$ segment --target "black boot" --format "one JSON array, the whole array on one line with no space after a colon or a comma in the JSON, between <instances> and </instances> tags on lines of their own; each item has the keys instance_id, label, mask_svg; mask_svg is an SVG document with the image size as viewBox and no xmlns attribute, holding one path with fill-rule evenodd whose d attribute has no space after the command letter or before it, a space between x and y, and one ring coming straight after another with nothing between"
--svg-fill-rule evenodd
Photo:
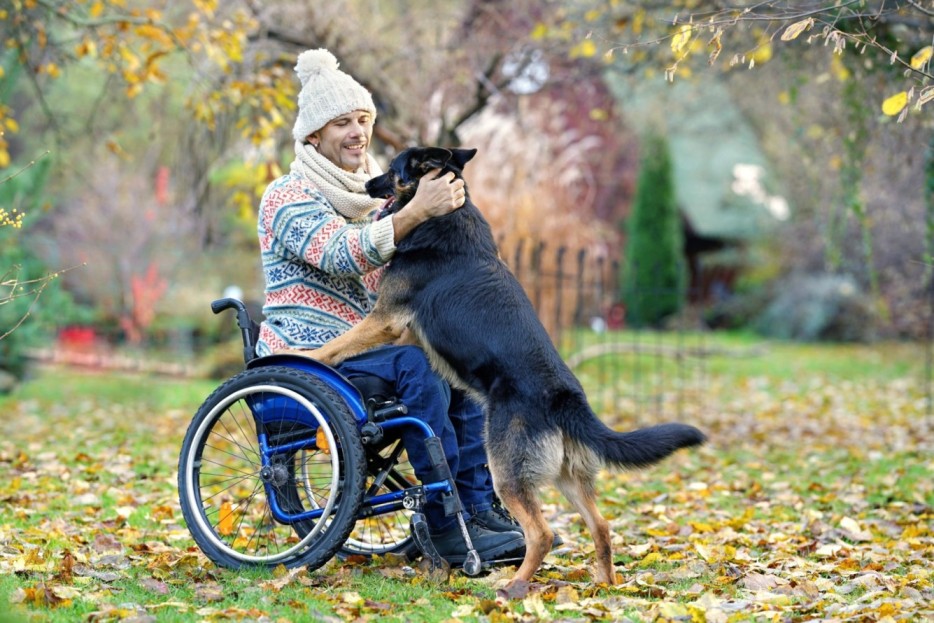
<instances>
[{"instance_id":1,"label":"black boot","mask_svg":"<svg viewBox=\"0 0 934 623\"><path fill-rule=\"evenodd\" d=\"M472 518L467 523L467 529L474 548L484 562L494 560L506 554L524 548L524 538L521 532L516 530L506 531L493 531L485 528ZM431 539L439 555L454 566L462 565L467 555L467 548L460 530L459 526L455 525L443 532L436 534L431 534Z\"/></svg>"},{"instance_id":2,"label":"black boot","mask_svg":"<svg viewBox=\"0 0 934 623\"><path fill-rule=\"evenodd\" d=\"M474 514L474 521L487 529L496 532L504 532L517 531L521 533L522 529L518 522L513 518L499 501L495 500L491 509ZM552 544L552 550L562 545L564 540L555 532Z\"/></svg>"}]
</instances>

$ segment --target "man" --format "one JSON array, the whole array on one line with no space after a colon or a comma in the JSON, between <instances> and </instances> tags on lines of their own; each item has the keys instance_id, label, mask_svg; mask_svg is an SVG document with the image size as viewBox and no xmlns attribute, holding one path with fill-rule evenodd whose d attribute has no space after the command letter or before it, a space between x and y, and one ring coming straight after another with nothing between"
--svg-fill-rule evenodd
<instances>
[{"instance_id":1,"label":"man","mask_svg":"<svg viewBox=\"0 0 934 623\"><path fill-rule=\"evenodd\" d=\"M298 99L298 114L293 130L296 156L289 173L269 184L259 208L258 229L266 287L266 298L257 353L262 356L286 350L318 348L362 320L373 307L381 270L391 258L398 242L425 220L449 213L465 204L464 183L450 174L437 178L438 170L426 175L413 199L401 210L384 219L377 216L383 200L370 198L364 188L366 181L382 172L368 152L376 111L370 92L341 70L335 57L325 49L302 52L296 67L302 86ZM347 377L373 375L391 383L411 415L429 424L440 439L464 505L471 515L467 525L472 541L482 560L491 560L522 551L525 542L515 523L493 504L493 490L482 440L483 416L479 407L451 388L431 370L426 355L415 346L386 346L350 359L337 367ZM426 501L425 514L438 553L453 564L463 563L467 553L454 517L445 516L438 494ZM431 476L431 466L421 443L405 443L415 474L424 481Z\"/></svg>"}]
</instances>

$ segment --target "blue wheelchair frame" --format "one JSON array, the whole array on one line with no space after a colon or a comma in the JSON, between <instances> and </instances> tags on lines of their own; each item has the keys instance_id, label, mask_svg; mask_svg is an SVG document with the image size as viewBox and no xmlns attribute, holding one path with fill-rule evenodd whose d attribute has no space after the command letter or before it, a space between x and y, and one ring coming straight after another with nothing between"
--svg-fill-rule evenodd
<instances>
[{"instance_id":1,"label":"blue wheelchair frame","mask_svg":"<svg viewBox=\"0 0 934 623\"><path fill-rule=\"evenodd\" d=\"M250 317L245 305L237 299L227 298L213 301L211 307L215 315L227 309L235 309L243 343L243 354L248 370L266 366L285 366L319 378L337 393L350 410L363 440L365 427L376 428L382 434L408 426L418 432L438 478L436 482L421 484L365 498L357 512L357 519L398 511L403 508L413 511L411 526L412 538L433 569L442 566L444 562L432 544L422 509L426 493L437 492L442 494L446 513L455 515L468 552L462 568L469 575L480 574L482 563L471 541L464 518L464 511L439 439L428 425L416 418L396 414L391 417L379 418L365 406L362 394L351 382L332 367L309 358L284 354L258 357L254 354L259 327ZM261 426L258 433L262 469L272 469L272 456L314 447L317 443L316 436L271 446L265 428ZM274 486L267 481L264 486L274 520L288 525L322 516L325 509L313 509L291 514L283 510ZM264 414L277 413L276 420L282 420L282 411L295 403L294 399L283 396L253 398L248 403L256 422L265 423ZM303 423L317 430L318 424L313 418ZM300 413L305 410L288 409Z\"/></svg>"},{"instance_id":2,"label":"blue wheelchair frame","mask_svg":"<svg viewBox=\"0 0 934 623\"><path fill-rule=\"evenodd\" d=\"M290 367L320 378L338 393L353 414L359 431L370 420L360 391L342 375L330 366L309 358L291 355L272 355L253 359L246 365L250 369L272 365ZM405 498L411 495L413 490L419 490L425 494L435 492L453 494L453 487L448 479L398 491L381 494L364 499L358 518L368 517L397 511L403 508ZM258 435L262 467L271 467L271 456L313 447L316 441L313 437L276 446L269 446L266 432ZM321 508L293 514L283 511L279 505L275 488L267 483L266 492L274 518L279 522L289 524L309 519L317 519L322 513ZM425 442L436 436L431 428L422 421L410 416L399 416L379 422L385 433L408 427L414 428L421 434L420 441ZM250 407L257 421L265 421L263 415L267 413L277 413L276 420L292 399L281 396L272 396L261 399L250 400ZM317 428L317 423L313 420L302 422L313 428Z\"/></svg>"}]
</instances>

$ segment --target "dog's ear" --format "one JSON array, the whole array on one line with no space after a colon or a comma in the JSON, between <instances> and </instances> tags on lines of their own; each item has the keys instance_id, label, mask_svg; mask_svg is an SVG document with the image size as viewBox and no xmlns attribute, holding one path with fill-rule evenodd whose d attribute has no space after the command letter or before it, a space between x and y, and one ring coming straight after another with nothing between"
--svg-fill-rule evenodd
<instances>
[{"instance_id":1,"label":"dog's ear","mask_svg":"<svg viewBox=\"0 0 934 623\"><path fill-rule=\"evenodd\" d=\"M470 149L452 149L451 152L452 153L451 160L457 165L459 169L463 170L465 164L474 157L477 152L477 149L474 148Z\"/></svg>"},{"instance_id":2,"label":"dog's ear","mask_svg":"<svg viewBox=\"0 0 934 623\"><path fill-rule=\"evenodd\" d=\"M418 154L418 158L412 163L419 176L424 174L433 169L443 168L452 157L452 152L447 149L436 147L430 147Z\"/></svg>"}]
</instances>

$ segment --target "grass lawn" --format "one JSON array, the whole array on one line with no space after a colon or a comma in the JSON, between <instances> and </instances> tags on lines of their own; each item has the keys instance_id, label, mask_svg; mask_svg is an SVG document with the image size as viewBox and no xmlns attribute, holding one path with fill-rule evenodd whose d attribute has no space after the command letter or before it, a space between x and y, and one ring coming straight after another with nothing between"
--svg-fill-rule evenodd
<instances>
[{"instance_id":1,"label":"grass lawn","mask_svg":"<svg viewBox=\"0 0 934 623\"><path fill-rule=\"evenodd\" d=\"M673 417L700 426L712 440L703 449L680 453L655 468L601 477L601 506L612 526L619 586L595 586L589 573L593 547L579 519L551 490L543 492L547 517L567 544L547 558L526 596L498 602L495 594L513 570L505 569L472 579L457 572L441 584L392 560L333 562L316 571L253 570L237 572L214 567L196 548L181 518L175 487L176 466L181 440L192 413L217 382L90 374L48 367L0 402L0 609L0 621L326 621L359 620L414 621L803 621L807 620L912 621L934 618L934 423L925 399L921 350L902 345L826 346L762 343L744 336L695 339L722 351L690 368L677 408L663 384L679 377L665 372L666 361L654 362L635 375L625 350L585 360L576 370L594 396L619 379L661 407L640 410L639 400L606 396L604 420L623 429ZM647 335L638 347L663 346L667 337Z\"/></svg>"}]
</instances>

